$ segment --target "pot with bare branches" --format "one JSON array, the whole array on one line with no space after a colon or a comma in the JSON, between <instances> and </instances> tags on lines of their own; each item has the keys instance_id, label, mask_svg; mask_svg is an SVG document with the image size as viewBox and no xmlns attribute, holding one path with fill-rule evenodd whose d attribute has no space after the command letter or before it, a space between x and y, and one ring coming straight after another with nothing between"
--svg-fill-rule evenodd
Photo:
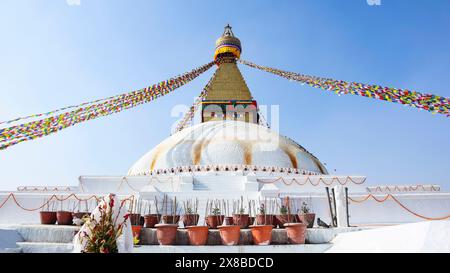
<instances>
[{"instance_id":1,"label":"pot with bare branches","mask_svg":"<svg viewBox=\"0 0 450 273\"><path fill-rule=\"evenodd\" d=\"M44 199L44 202L42 210L40 212L40 223L42 224L49 225L53 225L56 223L57 219L57 214L55 210L55 202L51 202L50 200Z\"/></svg>"},{"instance_id":2,"label":"pot with bare branches","mask_svg":"<svg viewBox=\"0 0 450 273\"><path fill-rule=\"evenodd\" d=\"M238 225L233 225L232 220L233 218L228 215L230 215L229 208L229 204L228 200L226 201L224 200L222 201L225 215L224 221L223 221L222 225L218 226L219 232L221 238L222 244L229 246L233 245L237 245L239 243L240 233L240 226Z\"/></svg>"},{"instance_id":3,"label":"pot with bare branches","mask_svg":"<svg viewBox=\"0 0 450 273\"><path fill-rule=\"evenodd\" d=\"M161 215L159 212L158 205L158 201L156 197L155 196L154 205L153 207L150 201L147 201L147 212L144 216L144 223L146 228L152 228L161 221Z\"/></svg>"},{"instance_id":4,"label":"pot with bare branches","mask_svg":"<svg viewBox=\"0 0 450 273\"><path fill-rule=\"evenodd\" d=\"M266 215L267 204L266 199L264 203L260 202L259 213L256 218L254 225L249 226L250 227L254 245L268 245L271 243L273 226L272 224L268 224L269 222L268 218L273 220L273 215ZM255 211L257 207L253 206ZM256 210L255 212L256 215Z\"/></svg>"},{"instance_id":5,"label":"pot with bare branches","mask_svg":"<svg viewBox=\"0 0 450 273\"><path fill-rule=\"evenodd\" d=\"M60 204L60 210L58 210L56 214L57 220L58 225L72 225L73 223L72 211L70 209L70 200L68 203L69 210L64 210L63 207L63 202L61 199Z\"/></svg>"},{"instance_id":6,"label":"pot with bare branches","mask_svg":"<svg viewBox=\"0 0 450 273\"><path fill-rule=\"evenodd\" d=\"M243 198L241 195L241 199L233 202L233 222L235 225L239 225L240 227L244 229L248 227L249 225L249 214L244 212L246 212Z\"/></svg>"},{"instance_id":7,"label":"pot with bare branches","mask_svg":"<svg viewBox=\"0 0 450 273\"><path fill-rule=\"evenodd\" d=\"M160 245L172 245L175 243L178 226L179 216L179 208L178 203L175 196L173 202L170 202L166 194L163 199L163 211L162 222L164 223L156 224L155 227L157 230L157 238ZM171 206L169 209L169 205Z\"/></svg>"}]
</instances>

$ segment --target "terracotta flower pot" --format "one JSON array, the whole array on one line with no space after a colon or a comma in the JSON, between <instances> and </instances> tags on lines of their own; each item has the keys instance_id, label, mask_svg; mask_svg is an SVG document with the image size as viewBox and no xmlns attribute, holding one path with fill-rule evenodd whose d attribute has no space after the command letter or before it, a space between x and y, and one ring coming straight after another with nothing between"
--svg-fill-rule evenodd
<instances>
[{"instance_id":1,"label":"terracotta flower pot","mask_svg":"<svg viewBox=\"0 0 450 273\"><path fill-rule=\"evenodd\" d=\"M265 214L267 215L256 215L256 225L273 225L274 216L270 214Z\"/></svg>"},{"instance_id":2,"label":"terracotta flower pot","mask_svg":"<svg viewBox=\"0 0 450 273\"><path fill-rule=\"evenodd\" d=\"M184 226L185 227L192 226L196 226L198 222L199 218L199 214L184 214L182 218L182 219Z\"/></svg>"},{"instance_id":3,"label":"terracotta flower pot","mask_svg":"<svg viewBox=\"0 0 450 273\"><path fill-rule=\"evenodd\" d=\"M287 233L288 241L291 244L304 244L305 242L307 225L302 223L287 223L284 225Z\"/></svg>"},{"instance_id":4,"label":"terracotta flower pot","mask_svg":"<svg viewBox=\"0 0 450 273\"><path fill-rule=\"evenodd\" d=\"M225 226L218 226L223 246L224 245L230 246L239 244L240 232L240 226L232 225L227 225Z\"/></svg>"},{"instance_id":5,"label":"terracotta flower pot","mask_svg":"<svg viewBox=\"0 0 450 273\"><path fill-rule=\"evenodd\" d=\"M48 211L41 211L40 214L40 223L42 224L51 225L56 223L57 219L57 214L56 212Z\"/></svg>"},{"instance_id":6,"label":"terracotta flower pot","mask_svg":"<svg viewBox=\"0 0 450 273\"><path fill-rule=\"evenodd\" d=\"M173 245L175 242L177 233L178 225L179 224L156 224L155 226L157 230L157 238L160 245Z\"/></svg>"},{"instance_id":7,"label":"terracotta flower pot","mask_svg":"<svg viewBox=\"0 0 450 273\"><path fill-rule=\"evenodd\" d=\"M206 222L209 228L212 229L217 229L218 226L222 224L224 219L224 215L211 215L207 216Z\"/></svg>"},{"instance_id":8,"label":"terracotta flower pot","mask_svg":"<svg viewBox=\"0 0 450 273\"><path fill-rule=\"evenodd\" d=\"M140 236L142 228L142 226L140 225L132 225L132 230L133 238L138 238L136 239L140 240Z\"/></svg>"},{"instance_id":9,"label":"terracotta flower pot","mask_svg":"<svg viewBox=\"0 0 450 273\"><path fill-rule=\"evenodd\" d=\"M137 225L142 225L141 222L141 215L139 214L131 213L129 216L129 217L131 224L132 225L134 225L139 226Z\"/></svg>"},{"instance_id":10,"label":"terracotta flower pot","mask_svg":"<svg viewBox=\"0 0 450 273\"><path fill-rule=\"evenodd\" d=\"M247 227L254 224L255 220L255 217L249 216L248 219L248 223Z\"/></svg>"},{"instance_id":11,"label":"terracotta flower pot","mask_svg":"<svg viewBox=\"0 0 450 273\"><path fill-rule=\"evenodd\" d=\"M256 245L268 245L271 243L273 226L271 225L252 225L251 227L250 225L253 242Z\"/></svg>"},{"instance_id":12,"label":"terracotta flower pot","mask_svg":"<svg viewBox=\"0 0 450 273\"><path fill-rule=\"evenodd\" d=\"M284 225L287 223L292 223L299 222L298 217L297 215L293 214L283 214L281 215L276 215L277 223L277 224L279 228L284 228Z\"/></svg>"},{"instance_id":13,"label":"terracotta flower pot","mask_svg":"<svg viewBox=\"0 0 450 273\"><path fill-rule=\"evenodd\" d=\"M163 215L162 217L163 223L170 224L178 224L179 220L180 220L180 216L178 215Z\"/></svg>"},{"instance_id":14,"label":"terracotta flower pot","mask_svg":"<svg viewBox=\"0 0 450 273\"><path fill-rule=\"evenodd\" d=\"M202 245L206 245L207 239L208 241L208 236L209 228L206 226L185 226L188 231L188 238L191 245L197 246Z\"/></svg>"},{"instance_id":15,"label":"terracotta flower pot","mask_svg":"<svg viewBox=\"0 0 450 273\"><path fill-rule=\"evenodd\" d=\"M148 214L144 216L144 221L146 229L147 228L152 228L157 224L158 224L161 218L161 215L157 214Z\"/></svg>"},{"instance_id":16,"label":"terracotta flower pot","mask_svg":"<svg viewBox=\"0 0 450 273\"><path fill-rule=\"evenodd\" d=\"M302 214L298 214L299 219L301 223L303 223L307 225L307 228L312 228L314 225L315 217L315 213L308 213L304 214L300 213Z\"/></svg>"},{"instance_id":17,"label":"terracotta flower pot","mask_svg":"<svg viewBox=\"0 0 450 273\"><path fill-rule=\"evenodd\" d=\"M243 229L247 228L249 225L249 215L247 214L233 214L233 224L236 225L240 226Z\"/></svg>"},{"instance_id":18,"label":"terracotta flower pot","mask_svg":"<svg viewBox=\"0 0 450 273\"><path fill-rule=\"evenodd\" d=\"M58 225L71 225L73 224L72 219L73 221L72 214L72 213L68 211L57 211L56 215L57 219Z\"/></svg>"},{"instance_id":19,"label":"terracotta flower pot","mask_svg":"<svg viewBox=\"0 0 450 273\"><path fill-rule=\"evenodd\" d=\"M225 216L224 219L224 221L220 224L225 225L234 225L233 217L227 216Z\"/></svg>"}]
</instances>

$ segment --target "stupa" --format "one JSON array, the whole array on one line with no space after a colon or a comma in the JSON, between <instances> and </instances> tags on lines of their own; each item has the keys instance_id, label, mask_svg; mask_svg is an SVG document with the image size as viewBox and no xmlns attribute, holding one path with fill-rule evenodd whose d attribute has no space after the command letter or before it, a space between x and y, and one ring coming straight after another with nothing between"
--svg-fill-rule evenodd
<instances>
[{"instance_id":1,"label":"stupa","mask_svg":"<svg viewBox=\"0 0 450 273\"><path fill-rule=\"evenodd\" d=\"M263 123L257 100L253 96L236 63L242 52L242 43L234 34L228 24L221 37L217 40L214 55L217 69L206 87L200 105L201 122L174 133L151 149L133 164L125 176L101 176L81 175L76 186L51 187L41 186L32 187L28 186L20 187L14 192L0 192L0 202L13 194L15 202L5 200L0 211L0 224L27 224L39 222L39 210L31 210L23 208L39 208L45 200L54 195L64 198L76 197L80 199L114 193L124 198L131 196L144 202L151 202L165 198L180 200L197 199L199 203L198 210L202 220L210 200L278 200L281 204L287 197L295 203L304 205L325 223L341 226L365 226L388 225L437 219L450 209L450 194L442 191L438 185L365 185L366 177L358 175L330 175L319 159L295 141L272 130ZM70 203L57 204L69 208ZM294 212L301 210L299 205ZM86 207L90 206L86 200Z\"/></svg>"}]
</instances>

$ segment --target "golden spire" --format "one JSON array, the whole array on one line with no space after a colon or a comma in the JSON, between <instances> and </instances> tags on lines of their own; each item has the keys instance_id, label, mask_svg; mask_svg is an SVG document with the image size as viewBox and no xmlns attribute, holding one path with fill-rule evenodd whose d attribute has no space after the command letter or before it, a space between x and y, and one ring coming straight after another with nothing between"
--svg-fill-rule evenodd
<instances>
[{"instance_id":1,"label":"golden spire","mask_svg":"<svg viewBox=\"0 0 450 273\"><path fill-rule=\"evenodd\" d=\"M216 46L214 55L214 59L216 59L220 56L234 56L235 58L239 58L242 51L241 43L239 39L234 36L231 26L227 24L222 35L216 42Z\"/></svg>"}]
</instances>

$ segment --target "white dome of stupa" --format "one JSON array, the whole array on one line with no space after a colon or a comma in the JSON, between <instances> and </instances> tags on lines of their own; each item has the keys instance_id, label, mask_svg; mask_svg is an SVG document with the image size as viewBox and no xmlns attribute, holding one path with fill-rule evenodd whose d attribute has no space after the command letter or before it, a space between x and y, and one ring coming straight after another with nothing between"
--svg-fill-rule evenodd
<instances>
[{"instance_id":1,"label":"white dome of stupa","mask_svg":"<svg viewBox=\"0 0 450 273\"><path fill-rule=\"evenodd\" d=\"M319 160L305 149L290 139L268 128L256 124L237 121L210 121L187 128L170 136L147 153L134 164L129 170L128 175L145 175L158 170L169 170L175 168L191 166L200 166L214 168L218 166L255 166L268 169L279 168L289 168L321 174L327 174L327 170Z\"/></svg>"}]
</instances>

